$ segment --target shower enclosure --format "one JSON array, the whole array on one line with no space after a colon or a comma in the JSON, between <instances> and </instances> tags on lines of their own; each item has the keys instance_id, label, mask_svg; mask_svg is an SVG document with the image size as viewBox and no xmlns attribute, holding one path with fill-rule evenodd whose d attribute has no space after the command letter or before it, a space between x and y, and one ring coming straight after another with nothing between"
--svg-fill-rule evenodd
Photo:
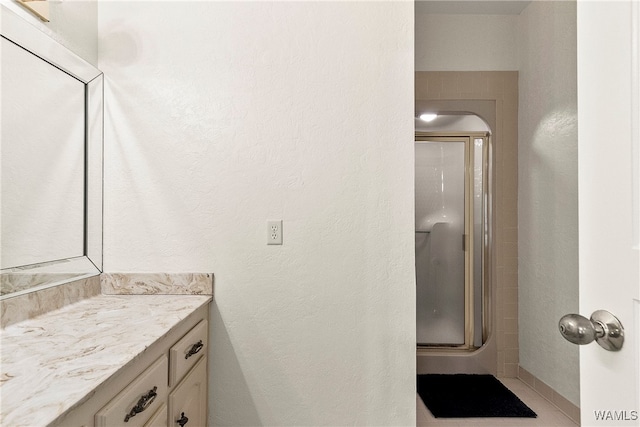
<instances>
[{"instance_id":1,"label":"shower enclosure","mask_svg":"<svg viewBox=\"0 0 640 427\"><path fill-rule=\"evenodd\" d=\"M417 344L419 349L439 349L471 351L482 347L487 338L487 313L486 264L489 230L488 170L490 157L489 134L484 133L442 134L417 133L415 144L415 236L417 303Z\"/></svg>"}]
</instances>

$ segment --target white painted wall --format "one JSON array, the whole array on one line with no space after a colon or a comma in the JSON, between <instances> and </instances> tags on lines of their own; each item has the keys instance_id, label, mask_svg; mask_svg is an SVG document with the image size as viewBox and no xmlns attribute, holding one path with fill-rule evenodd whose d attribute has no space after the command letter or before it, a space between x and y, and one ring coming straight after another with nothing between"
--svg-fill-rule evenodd
<instances>
[{"instance_id":1,"label":"white painted wall","mask_svg":"<svg viewBox=\"0 0 640 427\"><path fill-rule=\"evenodd\" d=\"M518 209L519 227L518 233L519 275L519 364L573 403L579 406L579 380L578 347L565 341L557 331L557 321L565 314L578 312L578 217L577 142L576 23L576 2L532 2L519 17L519 49L520 53L519 86L519 148Z\"/></svg>"},{"instance_id":2,"label":"white painted wall","mask_svg":"<svg viewBox=\"0 0 640 427\"><path fill-rule=\"evenodd\" d=\"M49 1L50 22L44 22L13 0L0 0L0 3L46 34L93 65L97 65L98 61L97 22L98 0L77 0Z\"/></svg>"},{"instance_id":3,"label":"white painted wall","mask_svg":"<svg viewBox=\"0 0 640 427\"><path fill-rule=\"evenodd\" d=\"M415 47L415 71L510 71L518 69L517 23L518 15L473 15L451 14L432 14L420 13L420 8L416 9Z\"/></svg>"},{"instance_id":4,"label":"white painted wall","mask_svg":"<svg viewBox=\"0 0 640 427\"><path fill-rule=\"evenodd\" d=\"M413 2L190 2L101 2L99 8L99 66L105 73L106 110L105 145L105 271L202 271L215 273L215 306L212 312L210 376L210 425L410 425L415 423L415 300L413 224ZM266 220L284 219L284 246L267 246Z\"/></svg>"}]
</instances>

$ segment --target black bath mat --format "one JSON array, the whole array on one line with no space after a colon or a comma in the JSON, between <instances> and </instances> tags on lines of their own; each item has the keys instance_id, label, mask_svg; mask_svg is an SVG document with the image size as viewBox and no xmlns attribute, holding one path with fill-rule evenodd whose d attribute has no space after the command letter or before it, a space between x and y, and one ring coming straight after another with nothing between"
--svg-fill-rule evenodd
<instances>
[{"instance_id":1,"label":"black bath mat","mask_svg":"<svg viewBox=\"0 0 640 427\"><path fill-rule=\"evenodd\" d=\"M421 398L434 417L439 418L495 417L521 417L534 418L538 416L499 381L491 375L479 375L457 374L450 375L436 374L418 375L416 388Z\"/></svg>"}]
</instances>

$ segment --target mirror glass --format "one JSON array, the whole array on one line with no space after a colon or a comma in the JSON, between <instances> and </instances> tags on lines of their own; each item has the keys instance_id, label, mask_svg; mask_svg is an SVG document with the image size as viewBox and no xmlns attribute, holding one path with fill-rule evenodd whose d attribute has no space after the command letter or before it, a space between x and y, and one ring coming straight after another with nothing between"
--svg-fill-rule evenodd
<instances>
[{"instance_id":1,"label":"mirror glass","mask_svg":"<svg viewBox=\"0 0 640 427\"><path fill-rule=\"evenodd\" d=\"M7 297L97 274L102 267L102 74L92 66L34 28L23 22L11 12L2 7L0 84L2 88L0 123L0 265L1 272L0 295Z\"/></svg>"},{"instance_id":2,"label":"mirror glass","mask_svg":"<svg viewBox=\"0 0 640 427\"><path fill-rule=\"evenodd\" d=\"M10 56L11 62L3 62L1 69L2 101L7 108L2 109L2 127L0 134L2 143L0 176L2 193L1 218L2 247L1 269L20 266L83 255L84 199L84 84L3 38L1 46L3 57Z\"/></svg>"}]
</instances>

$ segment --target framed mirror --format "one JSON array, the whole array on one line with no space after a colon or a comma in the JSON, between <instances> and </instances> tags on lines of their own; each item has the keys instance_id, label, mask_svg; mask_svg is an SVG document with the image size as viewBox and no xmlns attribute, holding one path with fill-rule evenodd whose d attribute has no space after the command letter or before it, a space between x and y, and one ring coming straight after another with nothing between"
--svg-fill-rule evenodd
<instances>
[{"instance_id":1,"label":"framed mirror","mask_svg":"<svg viewBox=\"0 0 640 427\"><path fill-rule=\"evenodd\" d=\"M102 269L103 74L99 70L24 21L4 6L0 6L0 82L2 89L0 127L0 299L100 274Z\"/></svg>"}]
</instances>

